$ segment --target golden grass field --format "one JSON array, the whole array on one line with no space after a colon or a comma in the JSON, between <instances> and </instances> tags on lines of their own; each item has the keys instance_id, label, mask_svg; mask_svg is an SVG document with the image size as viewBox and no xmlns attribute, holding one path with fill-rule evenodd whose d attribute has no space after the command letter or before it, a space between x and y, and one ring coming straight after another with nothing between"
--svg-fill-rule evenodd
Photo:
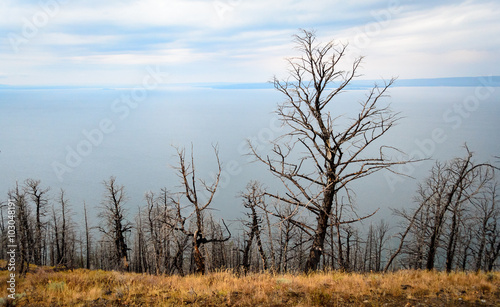
<instances>
[{"instance_id":1,"label":"golden grass field","mask_svg":"<svg viewBox=\"0 0 500 307\"><path fill-rule=\"evenodd\" d=\"M31 270L26 277L17 280L17 297L14 303L18 306L180 306L184 305L199 306L478 306L500 306L500 272L491 273L459 272L448 274L441 272L411 271L400 271L386 274L376 273L361 274L357 273L321 272L308 275L278 275L267 273L251 274L239 277L229 272L210 273L204 276L158 276L110 271L80 269L59 271L46 267L39 267ZM0 271L0 280L3 286L0 293L2 306L11 306L12 302L6 300L8 271Z\"/></svg>"}]
</instances>

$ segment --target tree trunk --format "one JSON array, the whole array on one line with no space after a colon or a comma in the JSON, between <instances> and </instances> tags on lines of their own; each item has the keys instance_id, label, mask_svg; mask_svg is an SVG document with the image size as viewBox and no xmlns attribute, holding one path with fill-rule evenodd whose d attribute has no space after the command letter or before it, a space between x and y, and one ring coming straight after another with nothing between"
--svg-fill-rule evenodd
<instances>
[{"instance_id":1,"label":"tree trunk","mask_svg":"<svg viewBox=\"0 0 500 307\"><path fill-rule=\"evenodd\" d=\"M84 202L84 216L85 222L86 240L86 268L89 269L90 269L90 249L89 230L88 223L86 206Z\"/></svg>"},{"instance_id":2,"label":"tree trunk","mask_svg":"<svg viewBox=\"0 0 500 307\"><path fill-rule=\"evenodd\" d=\"M193 249L193 253L195 264L195 273L204 275L205 273L205 260L200 250L201 246L201 234L200 236L197 230L193 236L193 244L194 242Z\"/></svg>"},{"instance_id":3,"label":"tree trunk","mask_svg":"<svg viewBox=\"0 0 500 307\"><path fill-rule=\"evenodd\" d=\"M454 254L455 254L456 238L458 230L457 219L457 211L455 207L455 209L452 218L451 232L449 236L450 236L447 247L446 264L446 272L451 272L453 264Z\"/></svg>"},{"instance_id":4,"label":"tree trunk","mask_svg":"<svg viewBox=\"0 0 500 307\"><path fill-rule=\"evenodd\" d=\"M433 270L434 268L435 257L437 248L437 235L436 231L434 231L430 239L429 249L427 255L426 270Z\"/></svg>"},{"instance_id":5,"label":"tree trunk","mask_svg":"<svg viewBox=\"0 0 500 307\"><path fill-rule=\"evenodd\" d=\"M253 239L254 233L254 231L251 231L249 235L249 237L246 243L245 248L243 253L243 257L242 264L243 270L245 274L249 271L250 265L250 253Z\"/></svg>"},{"instance_id":6,"label":"tree trunk","mask_svg":"<svg viewBox=\"0 0 500 307\"><path fill-rule=\"evenodd\" d=\"M317 219L317 225L312 245L310 251L309 256L306 262L305 271L308 272L317 270L321 257L323 250L325 238L327 231L329 219L333 202L333 185L326 190L324 194L324 198L322 207L324 210L320 211L319 215Z\"/></svg>"}]
</instances>

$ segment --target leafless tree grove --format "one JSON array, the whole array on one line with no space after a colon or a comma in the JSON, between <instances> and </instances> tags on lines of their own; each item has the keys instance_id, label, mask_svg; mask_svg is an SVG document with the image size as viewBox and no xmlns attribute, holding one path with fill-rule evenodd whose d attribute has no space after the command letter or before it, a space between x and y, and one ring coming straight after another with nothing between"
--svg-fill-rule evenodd
<instances>
[{"instance_id":1,"label":"leafless tree grove","mask_svg":"<svg viewBox=\"0 0 500 307\"><path fill-rule=\"evenodd\" d=\"M0 257L8 260L9 207L15 206L17 272L24 274L34 265L54 266L59 269L78 268L131 271L144 273L172 275L201 274L218 270L231 270L238 274L262 271L277 273L334 270L367 272L405 269L490 271L498 269L500 262L500 201L496 172L498 167L488 162L477 161L477 156L465 145L465 155L446 161L436 161L427 178L419 184L413 199L394 210L393 218L375 220L378 204L373 204L368 214L362 215L356 210L354 181L380 171L394 172L393 165L413 162L392 159L392 155L399 152L396 148L382 145L382 136L393 127L399 118L383 100L394 80L390 80L380 87L375 85L357 107L339 110L336 100L357 75L363 58L356 58L347 71L340 68L347 57L347 46L333 42L317 43L315 33L304 31L294 37L300 56L289 59L290 75L284 82L274 78L274 86L286 99L276 108L286 132L271 143L271 149L266 153L249 144L257 163L263 164L274 176L275 181L270 185L251 180L235 202L232 210L240 210L242 218L227 222L217 217L217 212L223 166L217 145L213 147L214 159L209 168L215 170L215 176L206 180L198 173L193 145L188 155L185 149L178 147L174 169L179 181L157 191L146 191L142 203L131 203L123 187L115 176L103 181L101 202L96 204L83 203L83 216L76 216L74 204L63 189L56 192L35 178L14 183L5 198L0 200Z\"/></svg>"},{"instance_id":2,"label":"leafless tree grove","mask_svg":"<svg viewBox=\"0 0 500 307\"><path fill-rule=\"evenodd\" d=\"M223 220L216 220L209 211L217 186L217 178L210 184L195 178L193 155L187 164L183 150L180 150L178 170L183 189L172 192L165 187L157 193L148 191L133 220L125 208L126 201L125 188L113 177L103 183L104 195L100 205L94 207L99 210L99 223L93 226L85 203L82 221L75 220L73 211L63 189L54 196L47 187L43 189L45 213L37 218L38 200L30 196L33 181L41 188L40 181L28 180L10 190L7 198L16 205L17 242L19 249L17 262L19 272L27 273L30 264L49 265L64 268L79 268L118 270L128 270L153 274L180 274L203 273L220 269L230 269L240 273L260 271L287 272L301 272L311 270L306 267L310 246L314 239L303 225L310 222L307 216L300 216L294 207L269 195L261 183L252 181L240 195L244 217L232 225L233 233L239 224L243 232L236 236L231 236L230 229ZM356 227L354 223L329 223L317 270L334 269L354 271L383 271L401 269L481 270L490 271L498 268L500 255L500 208L495 170L492 164L475 162L473 153L467 149L465 157L435 164L428 178L419 185L413 206L394 210L395 216L400 218L398 224L383 221L363 223L366 227ZM7 260L7 200L0 203L1 256ZM343 208L331 211L331 221ZM42 239L35 243L40 233ZM202 189L209 192L202 195ZM38 233L38 225L43 225Z\"/></svg>"},{"instance_id":3,"label":"leafless tree grove","mask_svg":"<svg viewBox=\"0 0 500 307\"><path fill-rule=\"evenodd\" d=\"M497 241L498 205L495 176L496 167L488 163L478 163L473 160L473 153L465 146L467 154L464 158L456 158L445 163L437 162L432 169L429 178L419 186L416 198L417 207L413 212L406 210L396 210L396 214L402 217L406 221L405 231L400 236L401 242L395 254L404 253L404 261L408 267L431 270L435 268L438 261L449 272L455 269L463 269L490 270L494 267L488 264L495 262L498 256L494 251L500 247ZM488 257L483 253L488 248Z\"/></svg>"}]
</instances>

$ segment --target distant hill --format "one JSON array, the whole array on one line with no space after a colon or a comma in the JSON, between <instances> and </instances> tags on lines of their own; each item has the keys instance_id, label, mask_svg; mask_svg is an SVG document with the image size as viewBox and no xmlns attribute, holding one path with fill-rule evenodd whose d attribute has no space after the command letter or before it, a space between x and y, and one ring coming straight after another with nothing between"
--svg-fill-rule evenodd
<instances>
[{"instance_id":1,"label":"distant hill","mask_svg":"<svg viewBox=\"0 0 500 307\"><path fill-rule=\"evenodd\" d=\"M394 83L393 87L466 87L487 86L500 87L500 76L482 76L480 77L463 77L441 78L404 79L399 79ZM214 84L200 84L199 87L209 87L215 89L269 89L273 88L273 83L216 83ZM376 83L380 84L381 80L353 80L346 89L359 89L371 87Z\"/></svg>"},{"instance_id":2,"label":"distant hill","mask_svg":"<svg viewBox=\"0 0 500 307\"><path fill-rule=\"evenodd\" d=\"M500 76L481 76L477 77L461 77L439 78L403 79L397 79L392 87L468 87L485 86L500 87ZM225 89L230 89L234 90L239 89L273 89L273 84L269 82L239 83L222 82L218 83L198 83L166 84L158 88L163 89L175 88L179 89L200 88ZM89 86L67 85L56 85L52 86L36 85L4 85L0 84L0 90L5 89L30 90L44 90L67 89L103 89L107 90L116 89L124 89L138 87L134 85L104 85L100 86L96 85ZM384 82L381 80L352 80L346 89L354 90L357 89L371 88L374 84Z\"/></svg>"}]
</instances>

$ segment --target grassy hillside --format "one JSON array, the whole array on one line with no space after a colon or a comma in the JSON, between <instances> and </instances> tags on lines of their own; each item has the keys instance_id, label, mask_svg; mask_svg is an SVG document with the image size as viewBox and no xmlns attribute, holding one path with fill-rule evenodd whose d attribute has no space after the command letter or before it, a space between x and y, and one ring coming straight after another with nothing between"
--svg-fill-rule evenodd
<instances>
[{"instance_id":1,"label":"grassy hillside","mask_svg":"<svg viewBox=\"0 0 500 307\"><path fill-rule=\"evenodd\" d=\"M500 306L500 273L455 273L449 274L438 272L412 271L402 271L385 274L372 273L366 274L330 272L307 275L293 275L251 274L240 278L229 272L211 273L205 276L160 276L79 269L58 272L50 268L36 268L24 278L17 281L17 293L16 306L178 306L182 305L205 306L421 306L444 306L471 305ZM0 274L2 305L6 304L7 289L6 284L8 272L3 270Z\"/></svg>"}]
</instances>

